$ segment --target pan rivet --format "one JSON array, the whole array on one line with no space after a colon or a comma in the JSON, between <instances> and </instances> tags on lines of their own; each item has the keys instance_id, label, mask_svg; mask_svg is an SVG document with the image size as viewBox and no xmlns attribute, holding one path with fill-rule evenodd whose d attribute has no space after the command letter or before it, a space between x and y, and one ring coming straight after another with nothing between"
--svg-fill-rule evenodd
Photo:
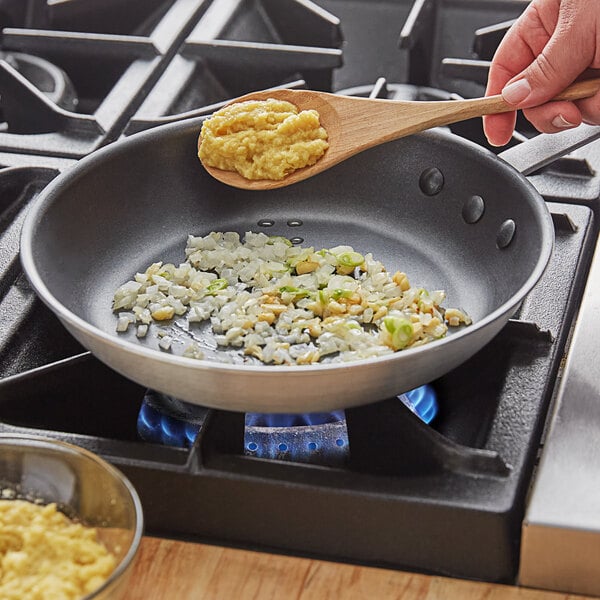
<instances>
[{"instance_id":1,"label":"pan rivet","mask_svg":"<svg viewBox=\"0 0 600 600\"><path fill-rule=\"evenodd\" d=\"M291 219L287 221L287 225L290 227L298 227L303 225L303 222L299 219Z\"/></svg>"},{"instance_id":2,"label":"pan rivet","mask_svg":"<svg viewBox=\"0 0 600 600\"><path fill-rule=\"evenodd\" d=\"M298 245L302 243L305 240L301 237L291 237L289 241L294 245Z\"/></svg>"},{"instance_id":3,"label":"pan rivet","mask_svg":"<svg viewBox=\"0 0 600 600\"><path fill-rule=\"evenodd\" d=\"M506 248L512 241L515 233L516 227L515 222L511 219L506 219L501 225L497 236L496 243L498 248L501 249Z\"/></svg>"},{"instance_id":4,"label":"pan rivet","mask_svg":"<svg viewBox=\"0 0 600 600\"><path fill-rule=\"evenodd\" d=\"M257 222L259 227L270 227L274 225L275 223L275 221L271 219L262 219Z\"/></svg>"},{"instance_id":5,"label":"pan rivet","mask_svg":"<svg viewBox=\"0 0 600 600\"><path fill-rule=\"evenodd\" d=\"M444 177L441 171L438 168L432 167L422 171L419 181L420 188L425 195L432 196L438 194L442 189L444 185Z\"/></svg>"},{"instance_id":6,"label":"pan rivet","mask_svg":"<svg viewBox=\"0 0 600 600\"><path fill-rule=\"evenodd\" d=\"M484 213L485 209L485 205L483 199L479 196L475 195L471 197L464 203L462 211L462 216L465 222L469 224L473 224L480 220Z\"/></svg>"}]
</instances>

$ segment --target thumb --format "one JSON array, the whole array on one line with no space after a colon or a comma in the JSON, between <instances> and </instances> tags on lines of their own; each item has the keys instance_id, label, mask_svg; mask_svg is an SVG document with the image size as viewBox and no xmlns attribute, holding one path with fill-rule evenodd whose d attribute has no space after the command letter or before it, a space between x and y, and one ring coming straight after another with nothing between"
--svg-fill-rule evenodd
<instances>
[{"instance_id":1,"label":"thumb","mask_svg":"<svg viewBox=\"0 0 600 600\"><path fill-rule=\"evenodd\" d=\"M586 51L580 51L574 32L557 27L554 34L540 53L528 67L508 82L501 92L505 101L517 108L528 108L542 104L550 100L574 81L591 63Z\"/></svg>"}]
</instances>

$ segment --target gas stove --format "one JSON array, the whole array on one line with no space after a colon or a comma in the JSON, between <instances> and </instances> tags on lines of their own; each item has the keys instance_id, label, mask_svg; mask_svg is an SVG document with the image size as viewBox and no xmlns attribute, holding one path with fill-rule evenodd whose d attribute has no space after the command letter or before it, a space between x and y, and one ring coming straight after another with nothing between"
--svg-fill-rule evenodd
<instances>
[{"instance_id":1,"label":"gas stove","mask_svg":"<svg viewBox=\"0 0 600 600\"><path fill-rule=\"evenodd\" d=\"M0 0L0 306L0 431L31 433L69 441L98 453L124 471L140 493L149 534L469 578L600 594L581 552L597 546L598 517L587 510L599 497L597 467L582 462L578 449L592 443L600 374L580 366L592 361L597 312L594 276L600 267L594 260L598 231L600 147L595 142L531 174L530 179L547 201L556 231L555 251L545 274L501 333L479 353L447 375L403 396L325 415L247 415L195 407L142 387L112 371L79 345L31 290L19 264L19 231L28 207L51 180L96 149L146 129L177 120L207 115L235 96L270 87L303 87L350 95L421 100L483 96L489 60L503 34L527 3L515 0L137 0L125 3L114 0ZM452 125L451 132L486 146L479 119ZM570 483L571 505L567 518L556 486L563 474ZM536 135L525 121L519 120L513 147ZM587 490L587 504L575 503L580 486ZM566 540L576 563L557 549ZM574 421L580 426L565 433L562 423ZM591 537L577 543L581 531Z\"/></svg>"}]
</instances>

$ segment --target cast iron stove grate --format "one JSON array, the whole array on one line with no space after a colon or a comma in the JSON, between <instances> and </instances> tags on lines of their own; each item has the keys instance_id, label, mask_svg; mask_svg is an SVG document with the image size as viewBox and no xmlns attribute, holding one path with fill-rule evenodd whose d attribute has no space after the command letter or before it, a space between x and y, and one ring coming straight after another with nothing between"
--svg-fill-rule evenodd
<instances>
[{"instance_id":1,"label":"cast iron stove grate","mask_svg":"<svg viewBox=\"0 0 600 600\"><path fill-rule=\"evenodd\" d=\"M0 3L0 25L2 29L0 71L0 110L4 122L0 135L0 150L73 157L78 158L115 139L131 114L142 100L146 89L152 86L184 37L188 34L207 3L202 0L159 0L128 2L126 10L118 1L70 0L62 2L18 2L6 0Z\"/></svg>"},{"instance_id":2,"label":"cast iron stove grate","mask_svg":"<svg viewBox=\"0 0 600 600\"><path fill-rule=\"evenodd\" d=\"M236 2L225 0L215 0L183 43L177 53L126 128L127 135L158 125L173 121L212 113L229 99L257 90L278 87L308 87L312 89L330 90L332 85L332 71L342 65L342 36L338 19L312 2L301 2L297 0L243 0Z\"/></svg>"}]
</instances>

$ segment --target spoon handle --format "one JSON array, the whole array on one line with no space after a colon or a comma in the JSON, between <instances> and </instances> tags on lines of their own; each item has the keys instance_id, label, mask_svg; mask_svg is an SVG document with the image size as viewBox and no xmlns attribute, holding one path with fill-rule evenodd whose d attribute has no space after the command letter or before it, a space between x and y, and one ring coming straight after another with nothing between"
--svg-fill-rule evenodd
<instances>
[{"instance_id":1,"label":"spoon handle","mask_svg":"<svg viewBox=\"0 0 600 600\"><path fill-rule=\"evenodd\" d=\"M499 94L494 96L470 99L419 102L413 101L376 100L338 96L335 104L344 127L343 135L335 152L330 152L330 160L338 162L351 155L375 145L428 129L432 127L444 126L465 120L486 115L515 111L515 106L508 104ZM600 90L600 78L577 81L558 95L553 100L575 100L590 97ZM369 103L368 113L369 118L365 120L365 112L355 109L359 102Z\"/></svg>"},{"instance_id":2,"label":"spoon handle","mask_svg":"<svg viewBox=\"0 0 600 600\"><path fill-rule=\"evenodd\" d=\"M471 99L417 102L396 102L392 100L372 100L371 111L370 132L365 132L356 121L359 119L360 112L354 111L348 115L348 120L354 119L353 126L358 125L353 132L348 126L345 131L345 150L354 146L358 152L374 145L435 127L448 125L465 120L486 115L515 111L515 107L509 104L499 95L494 96ZM590 97L600 90L600 78L575 82L552 100L575 100Z\"/></svg>"},{"instance_id":3,"label":"spoon handle","mask_svg":"<svg viewBox=\"0 0 600 600\"><path fill-rule=\"evenodd\" d=\"M566 100L570 101L575 100L582 99L593 96L600 88L600 78L594 78L575 82L555 97L554 100Z\"/></svg>"},{"instance_id":4,"label":"spoon handle","mask_svg":"<svg viewBox=\"0 0 600 600\"><path fill-rule=\"evenodd\" d=\"M459 116L460 119L514 111L515 107L509 104L503 99L501 95L472 99L461 100L457 102L456 111L452 111L455 116ZM552 101L572 101L586 98L592 96L600 90L600 78L596 78L576 82L571 85L562 92L552 99ZM447 108L450 117L451 102L444 102L445 108ZM455 121L449 121L441 124L449 124Z\"/></svg>"}]
</instances>

